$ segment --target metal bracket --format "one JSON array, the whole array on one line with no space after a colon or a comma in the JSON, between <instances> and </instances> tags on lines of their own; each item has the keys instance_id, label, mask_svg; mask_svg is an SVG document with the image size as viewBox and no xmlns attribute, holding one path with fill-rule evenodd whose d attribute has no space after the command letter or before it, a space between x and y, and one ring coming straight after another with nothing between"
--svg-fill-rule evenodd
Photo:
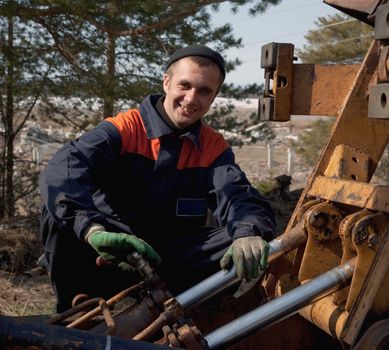
<instances>
[{"instance_id":1,"label":"metal bracket","mask_svg":"<svg viewBox=\"0 0 389 350\"><path fill-rule=\"evenodd\" d=\"M385 119L389 119L389 83L382 83L376 85L372 87L369 98L368 107L368 117L370 118Z\"/></svg>"},{"instance_id":2,"label":"metal bracket","mask_svg":"<svg viewBox=\"0 0 389 350\"><path fill-rule=\"evenodd\" d=\"M324 173L326 177L342 179L349 180L356 180L362 182L368 182L368 179L372 176L371 171L369 171L371 162L369 156L365 153L354 147L343 144L339 144L335 149L330 159L328 166Z\"/></svg>"},{"instance_id":3,"label":"metal bracket","mask_svg":"<svg viewBox=\"0 0 389 350\"><path fill-rule=\"evenodd\" d=\"M323 202L311 207L304 216L305 224L308 234L308 238L298 277L301 282L311 279L339 265L342 254L341 242L339 238L338 231L339 225L345 215L337 207L330 203Z\"/></svg>"},{"instance_id":4,"label":"metal bracket","mask_svg":"<svg viewBox=\"0 0 389 350\"><path fill-rule=\"evenodd\" d=\"M376 11L375 18L375 36L374 36L376 40L384 40L389 39L389 24L387 18L388 20L389 10L389 4L383 4L378 7Z\"/></svg>"},{"instance_id":5,"label":"metal bracket","mask_svg":"<svg viewBox=\"0 0 389 350\"><path fill-rule=\"evenodd\" d=\"M270 43L263 46L261 53L261 67L265 69L265 83L264 98L260 101L258 113L260 120L273 121L289 121L290 119L292 103L292 85L294 45L282 43Z\"/></svg>"},{"instance_id":6,"label":"metal bracket","mask_svg":"<svg viewBox=\"0 0 389 350\"><path fill-rule=\"evenodd\" d=\"M389 13L389 4L382 4L377 8L375 20L375 40L381 40L379 51L379 56L377 82L378 84L371 88L368 103L368 118L389 119L389 73L388 66L389 48L388 44L389 34L389 23L388 19Z\"/></svg>"},{"instance_id":7,"label":"metal bracket","mask_svg":"<svg viewBox=\"0 0 389 350\"><path fill-rule=\"evenodd\" d=\"M268 69L276 69L277 62L278 44L276 43L270 43L263 46L262 45L261 52L261 68Z\"/></svg>"},{"instance_id":8,"label":"metal bracket","mask_svg":"<svg viewBox=\"0 0 389 350\"><path fill-rule=\"evenodd\" d=\"M269 121L273 120L274 112L274 97L267 96L269 97L264 97L259 100L259 104L258 115L260 116L260 120L263 121Z\"/></svg>"},{"instance_id":9,"label":"metal bracket","mask_svg":"<svg viewBox=\"0 0 389 350\"><path fill-rule=\"evenodd\" d=\"M261 67L265 69L265 83L263 97L259 103L258 114L260 120L269 121L289 121L291 115L314 115L335 116L339 115L348 92L354 81L360 65L356 64L329 65L309 64L295 64L294 49L293 44L279 43L270 43L262 47L261 56Z\"/></svg>"}]
</instances>

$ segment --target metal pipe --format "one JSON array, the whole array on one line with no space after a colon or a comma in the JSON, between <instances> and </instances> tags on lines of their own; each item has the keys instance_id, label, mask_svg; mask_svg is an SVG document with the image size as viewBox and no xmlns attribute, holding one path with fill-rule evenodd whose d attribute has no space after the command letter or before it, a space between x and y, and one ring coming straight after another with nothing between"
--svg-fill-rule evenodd
<instances>
[{"instance_id":1,"label":"metal pipe","mask_svg":"<svg viewBox=\"0 0 389 350\"><path fill-rule=\"evenodd\" d=\"M184 309L198 302L202 301L227 288L239 282L240 280L236 275L235 267L228 271L222 270L212 275L201 282L190 288L176 297L177 302L181 304ZM269 242L269 253L268 262L271 262L281 256L292 250L306 241L307 237L303 224L294 227L286 233Z\"/></svg>"},{"instance_id":2,"label":"metal pipe","mask_svg":"<svg viewBox=\"0 0 389 350\"><path fill-rule=\"evenodd\" d=\"M107 306L110 307L114 305L132 293L133 293L139 290L144 287L144 283L143 281L124 290L112 297L106 301ZM92 310L81 316L66 326L68 328L75 328L80 325L84 322L91 319L96 316L100 314L102 312L100 305ZM65 313L67 312L66 310Z\"/></svg>"},{"instance_id":3,"label":"metal pipe","mask_svg":"<svg viewBox=\"0 0 389 350\"><path fill-rule=\"evenodd\" d=\"M354 271L355 263L355 258L321 275L277 298L259 307L231 322L219 328L204 337L210 349L225 349L227 345L239 340L251 332L280 321L290 316L303 307L328 294L345 286L351 279Z\"/></svg>"},{"instance_id":4,"label":"metal pipe","mask_svg":"<svg viewBox=\"0 0 389 350\"><path fill-rule=\"evenodd\" d=\"M152 336L158 331L165 325L168 324L169 320L165 315L163 311L159 317L155 320L148 326L140 332L133 337L131 338L134 340L146 340Z\"/></svg>"}]
</instances>

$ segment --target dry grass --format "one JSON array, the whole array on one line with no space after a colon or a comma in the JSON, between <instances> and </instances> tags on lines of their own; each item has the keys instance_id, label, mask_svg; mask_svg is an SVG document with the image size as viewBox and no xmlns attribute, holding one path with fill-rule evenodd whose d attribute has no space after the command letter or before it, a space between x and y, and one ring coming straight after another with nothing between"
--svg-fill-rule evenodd
<instances>
[{"instance_id":1,"label":"dry grass","mask_svg":"<svg viewBox=\"0 0 389 350\"><path fill-rule=\"evenodd\" d=\"M55 299L49 280L48 276L42 276L29 278L22 275L18 275L5 271L0 271L0 314L10 316L19 316L34 315L51 314L55 312Z\"/></svg>"},{"instance_id":2,"label":"dry grass","mask_svg":"<svg viewBox=\"0 0 389 350\"><path fill-rule=\"evenodd\" d=\"M2 221L0 225L0 315L17 316L33 315L53 313L55 300L48 276L27 277L21 273L36 266L36 262L42 251L42 245L38 237L38 222L36 218L17 218L11 221Z\"/></svg>"},{"instance_id":3,"label":"dry grass","mask_svg":"<svg viewBox=\"0 0 389 350\"><path fill-rule=\"evenodd\" d=\"M25 218L16 218L8 222L1 222L0 229L0 268L8 270L16 273L20 273L34 266L43 249L42 244L38 237L38 225L37 220Z\"/></svg>"}]
</instances>

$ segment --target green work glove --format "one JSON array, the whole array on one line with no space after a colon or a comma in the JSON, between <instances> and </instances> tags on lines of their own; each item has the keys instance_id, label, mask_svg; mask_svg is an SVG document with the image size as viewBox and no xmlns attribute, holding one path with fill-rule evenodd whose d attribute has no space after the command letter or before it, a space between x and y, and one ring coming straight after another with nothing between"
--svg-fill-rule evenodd
<instances>
[{"instance_id":1,"label":"green work glove","mask_svg":"<svg viewBox=\"0 0 389 350\"><path fill-rule=\"evenodd\" d=\"M119 264L123 262L127 262L127 256L135 251L139 253L151 263L158 265L161 263L161 259L157 252L147 243L134 235L123 233L115 233L103 231L94 231L88 238L89 243L98 253L104 260L114 263Z\"/></svg>"},{"instance_id":2,"label":"green work glove","mask_svg":"<svg viewBox=\"0 0 389 350\"><path fill-rule=\"evenodd\" d=\"M259 236L252 236L236 239L231 245L220 261L220 265L222 269L227 269L231 264L232 261L235 266L237 275L240 279L244 279L248 282L252 279L256 279L259 274L258 267L262 270L266 269L269 247L268 243Z\"/></svg>"}]
</instances>

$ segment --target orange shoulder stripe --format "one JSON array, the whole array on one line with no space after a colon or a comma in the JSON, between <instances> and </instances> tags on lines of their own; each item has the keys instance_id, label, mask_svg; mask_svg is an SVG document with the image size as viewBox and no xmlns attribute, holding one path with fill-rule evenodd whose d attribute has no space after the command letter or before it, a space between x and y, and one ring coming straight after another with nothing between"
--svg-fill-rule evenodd
<instances>
[{"instance_id":1,"label":"orange shoulder stripe","mask_svg":"<svg viewBox=\"0 0 389 350\"><path fill-rule=\"evenodd\" d=\"M179 169L191 168L196 167L209 167L214 161L223 151L229 147L223 136L205 124L203 124L200 131L200 149L195 146L192 141L186 139L183 145L177 167Z\"/></svg>"},{"instance_id":2,"label":"orange shoulder stripe","mask_svg":"<svg viewBox=\"0 0 389 350\"><path fill-rule=\"evenodd\" d=\"M118 130L121 135L122 143L121 152L122 154L129 153L133 153L141 155L153 160L156 160L158 156L160 144L158 139L148 139L144 125L139 112L137 109L131 109L123 113L119 113L114 117L105 118L105 120L112 123Z\"/></svg>"}]
</instances>

